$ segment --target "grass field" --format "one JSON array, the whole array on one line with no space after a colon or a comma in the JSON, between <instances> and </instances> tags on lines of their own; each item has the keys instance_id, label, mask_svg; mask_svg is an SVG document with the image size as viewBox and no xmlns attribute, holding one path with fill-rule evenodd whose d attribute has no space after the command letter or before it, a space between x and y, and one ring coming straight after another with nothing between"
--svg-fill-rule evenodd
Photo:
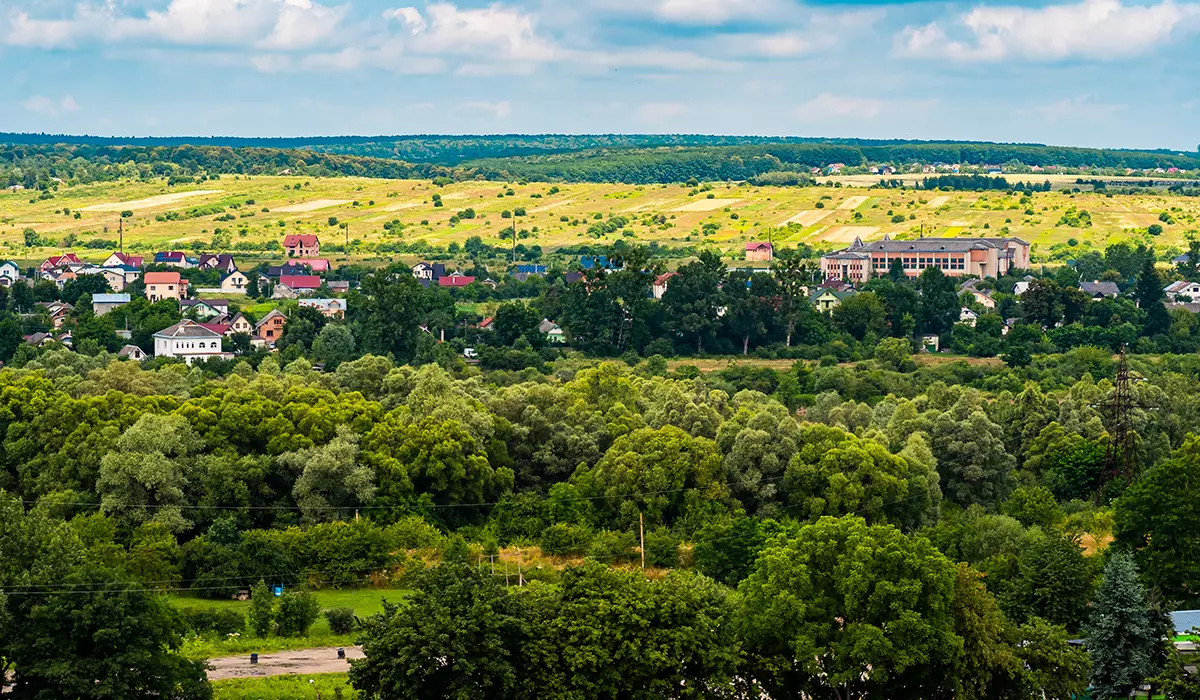
<instances>
[{"instance_id":1,"label":"grass field","mask_svg":"<svg viewBox=\"0 0 1200 700\"><path fill-rule=\"evenodd\" d=\"M318 696L324 700L332 700L337 697L336 692L340 689L342 693L341 697L348 700L358 697L356 692L350 687L347 674L286 675L258 678L231 679L212 682L214 700L302 700L308 698L315 700Z\"/></svg>"},{"instance_id":2,"label":"grass field","mask_svg":"<svg viewBox=\"0 0 1200 700\"><path fill-rule=\"evenodd\" d=\"M0 191L0 257L32 262L61 249L74 249L86 259L101 260L108 251L83 248L87 240L116 240L121 212L133 212L123 221L126 249L142 252L202 245L205 250L230 247L212 239L219 228L231 243L280 241L287 233L316 233L326 242L343 242L346 233L330 220L348 223L349 238L369 242L424 241L441 246L477 235L492 245L505 245L499 235L514 223L528 234L522 241L549 250L567 245L628 240L674 246L711 243L739 258L744 242L769 238L780 244L846 245L855 238L938 236L1019 236L1035 244L1035 253L1068 240L1101 248L1114 241L1143 238L1150 224L1163 224L1164 233L1154 241L1161 246L1183 246L1185 234L1199 227L1200 201L1171 195L1112 195L1063 190L1035 194L1031 203L1001 192L923 192L862 189L878 178L848 177L839 179L843 187L782 188L716 183L708 190L672 185L567 184L558 186L474 181L439 187L424 181L395 181L352 178L226 177L201 184L168 188L164 182L125 182L62 187L51 200L33 199L33 193ZM33 249L24 247L27 228L54 244ZM1091 226L1071 227L1072 211L1090 213ZM593 225L607 221L611 215L625 217L624 224L599 231ZM525 210L525 216L501 218L505 211ZM450 219L471 208L476 218ZM271 257L252 253L238 257L267 260ZM445 206L435 208L433 195L439 195ZM1165 211L1175 223L1159 222Z\"/></svg>"},{"instance_id":3,"label":"grass field","mask_svg":"<svg viewBox=\"0 0 1200 700\"><path fill-rule=\"evenodd\" d=\"M194 638L187 641L183 650L186 655L193 658L207 658L252 652L264 652L331 646L345 646L352 643L351 637L332 633L325 618L321 616L305 637L271 637L262 639L247 635L236 638L217 640L205 638ZM364 617L382 611L382 600L398 601L406 595L405 591L380 589L360 589L356 590L323 590L314 593L323 610L342 607L353 608L357 617ZM216 600L181 595L171 597L172 604L182 608L211 608L234 609L245 614L249 612L250 601L238 601L226 599Z\"/></svg>"}]
</instances>

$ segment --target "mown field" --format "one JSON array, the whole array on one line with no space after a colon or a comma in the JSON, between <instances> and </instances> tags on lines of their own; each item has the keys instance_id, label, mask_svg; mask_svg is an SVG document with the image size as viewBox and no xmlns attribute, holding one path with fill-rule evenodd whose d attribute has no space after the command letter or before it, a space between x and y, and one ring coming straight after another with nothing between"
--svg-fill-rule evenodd
<instances>
[{"instance_id":1,"label":"mown field","mask_svg":"<svg viewBox=\"0 0 1200 700\"><path fill-rule=\"evenodd\" d=\"M1200 200L1172 195L1112 195L1064 190L1034 194L1031 202L1002 192L925 192L866 189L867 178L843 178L843 187L779 188L717 183L696 188L678 185L526 184L473 181L438 187L427 181L224 176L220 180L171 188L164 182L130 182L61 187L52 199L39 199L29 191L0 191L0 256L21 261L41 260L49 252L74 248L86 259L102 259L108 252L83 246L95 239L117 240L122 211L130 213L124 220L126 249L145 252L173 248L227 249L239 243L269 243L289 233L317 233L325 243L342 243L348 233L337 225L346 222L350 239L370 243L425 241L437 247L479 236L488 244L505 245L500 235L516 222L523 243L550 251L564 246L627 240L673 246L712 244L739 258L744 242L769 238L778 243L841 247L860 237L867 241L883 237L1014 235L1035 243L1035 255L1071 241L1100 248L1118 240L1145 239L1148 226L1162 224L1162 236L1152 239L1160 248L1181 247L1200 216ZM26 247L26 231L32 230L45 245ZM351 257L379 261L392 256L363 252ZM270 254L246 253L241 257L270 260ZM504 219L504 211L525 214ZM440 196L443 206L435 206L434 195Z\"/></svg>"}]
</instances>

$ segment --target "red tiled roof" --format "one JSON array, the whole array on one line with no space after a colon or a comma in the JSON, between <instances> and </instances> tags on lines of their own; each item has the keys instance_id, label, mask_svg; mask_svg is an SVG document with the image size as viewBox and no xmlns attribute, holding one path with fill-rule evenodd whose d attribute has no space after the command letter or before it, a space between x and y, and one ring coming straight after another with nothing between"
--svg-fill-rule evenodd
<instances>
[{"instance_id":1,"label":"red tiled roof","mask_svg":"<svg viewBox=\"0 0 1200 700\"><path fill-rule=\"evenodd\" d=\"M772 248L772 244L767 242L749 242L745 244L745 250L755 250L763 248Z\"/></svg>"},{"instance_id":2,"label":"red tiled roof","mask_svg":"<svg viewBox=\"0 0 1200 700\"><path fill-rule=\"evenodd\" d=\"M330 261L326 259L296 259L289 262L292 262L308 266L312 271L317 272L327 271L331 269Z\"/></svg>"},{"instance_id":3,"label":"red tiled roof","mask_svg":"<svg viewBox=\"0 0 1200 700\"><path fill-rule=\"evenodd\" d=\"M134 256L119 252L115 253L116 257L126 265L132 267L141 267L145 259L141 256Z\"/></svg>"},{"instance_id":4,"label":"red tiled roof","mask_svg":"<svg viewBox=\"0 0 1200 700\"><path fill-rule=\"evenodd\" d=\"M476 277L455 274L454 275L446 276L439 278L438 282L439 286L446 287L464 287L476 281Z\"/></svg>"},{"instance_id":5,"label":"red tiled roof","mask_svg":"<svg viewBox=\"0 0 1200 700\"><path fill-rule=\"evenodd\" d=\"M231 328L231 324L209 323L200 323L199 325L207 329L223 335Z\"/></svg>"},{"instance_id":6,"label":"red tiled roof","mask_svg":"<svg viewBox=\"0 0 1200 700\"><path fill-rule=\"evenodd\" d=\"M282 275L279 283L291 289L318 289L321 285L321 278L316 275Z\"/></svg>"},{"instance_id":7,"label":"red tiled roof","mask_svg":"<svg viewBox=\"0 0 1200 700\"><path fill-rule=\"evenodd\" d=\"M181 284L184 282L181 278L180 272L149 272L144 275L144 284Z\"/></svg>"},{"instance_id":8,"label":"red tiled roof","mask_svg":"<svg viewBox=\"0 0 1200 700\"><path fill-rule=\"evenodd\" d=\"M284 247L292 247L299 246L310 247L318 244L318 236L310 234L288 234L285 238L283 243Z\"/></svg>"}]
</instances>

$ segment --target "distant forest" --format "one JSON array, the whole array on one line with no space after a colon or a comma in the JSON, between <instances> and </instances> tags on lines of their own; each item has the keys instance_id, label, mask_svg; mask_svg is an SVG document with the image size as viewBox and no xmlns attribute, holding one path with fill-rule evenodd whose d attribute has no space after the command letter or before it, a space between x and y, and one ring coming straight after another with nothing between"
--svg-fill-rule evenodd
<instances>
[{"instance_id":1,"label":"distant forest","mask_svg":"<svg viewBox=\"0 0 1200 700\"><path fill-rule=\"evenodd\" d=\"M308 175L344 175L389 178L493 179L644 184L665 182L758 180L768 173L805 173L837 162L852 167L875 163L921 163L1004 164L1016 161L1028 166L1200 169L1200 153L1076 148L1021 144L802 139L753 137L625 135L568 136L558 135L500 136L324 137L301 139L181 138L129 139L32 134L0 134L0 184L42 185L51 177L81 181L106 180L125 175L195 176L221 174L276 174L285 170Z\"/></svg>"}]
</instances>

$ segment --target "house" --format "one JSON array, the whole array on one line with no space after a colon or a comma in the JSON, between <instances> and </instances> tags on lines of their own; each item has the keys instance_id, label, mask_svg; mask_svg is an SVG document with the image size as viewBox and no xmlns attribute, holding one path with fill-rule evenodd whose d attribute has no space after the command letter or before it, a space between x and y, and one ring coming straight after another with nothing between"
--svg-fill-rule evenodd
<instances>
[{"instance_id":1,"label":"house","mask_svg":"<svg viewBox=\"0 0 1200 700\"><path fill-rule=\"evenodd\" d=\"M289 234L284 239L283 246L289 258L309 258L319 256L320 250L319 238L315 235L309 234Z\"/></svg>"},{"instance_id":2,"label":"house","mask_svg":"<svg viewBox=\"0 0 1200 700\"><path fill-rule=\"evenodd\" d=\"M1185 296L1194 301L1200 301L1200 283L1192 282L1182 280L1171 283L1163 289L1168 299L1173 302L1180 296Z\"/></svg>"},{"instance_id":3,"label":"house","mask_svg":"<svg viewBox=\"0 0 1200 700\"><path fill-rule=\"evenodd\" d=\"M582 268L586 270L599 269L616 269L616 265L610 261L608 257L603 254L598 256L581 256L579 262Z\"/></svg>"},{"instance_id":4,"label":"house","mask_svg":"<svg viewBox=\"0 0 1200 700\"><path fill-rule=\"evenodd\" d=\"M219 287L222 293L239 294L245 295L249 280L245 274L235 268L233 271L223 276L221 279Z\"/></svg>"},{"instance_id":5,"label":"house","mask_svg":"<svg viewBox=\"0 0 1200 700\"><path fill-rule=\"evenodd\" d=\"M749 242L745 244L745 259L748 261L763 261L770 262L773 258L773 247L771 243L767 242Z\"/></svg>"},{"instance_id":6,"label":"house","mask_svg":"<svg viewBox=\"0 0 1200 700\"><path fill-rule=\"evenodd\" d=\"M335 293L348 293L350 289L350 282L342 280L327 281L330 290Z\"/></svg>"},{"instance_id":7,"label":"house","mask_svg":"<svg viewBox=\"0 0 1200 700\"><path fill-rule=\"evenodd\" d=\"M476 277L463 275L456 271L450 275L442 277L437 280L438 285L442 287L462 288L476 281Z\"/></svg>"},{"instance_id":8,"label":"house","mask_svg":"<svg viewBox=\"0 0 1200 700\"><path fill-rule=\"evenodd\" d=\"M1096 281L1090 282L1081 282L1079 288L1094 300L1117 297L1120 293L1118 285L1114 282L1106 281L1104 282Z\"/></svg>"},{"instance_id":9,"label":"house","mask_svg":"<svg viewBox=\"0 0 1200 700\"><path fill-rule=\"evenodd\" d=\"M478 325L479 330L492 330L494 322L494 317L489 316L484 318Z\"/></svg>"},{"instance_id":10,"label":"house","mask_svg":"<svg viewBox=\"0 0 1200 700\"><path fill-rule=\"evenodd\" d=\"M261 340L269 344L274 344L282 335L288 319L278 309L274 309L261 319L255 325L255 335Z\"/></svg>"},{"instance_id":11,"label":"house","mask_svg":"<svg viewBox=\"0 0 1200 700\"><path fill-rule=\"evenodd\" d=\"M42 263L39 270L43 272L63 267L69 264L74 264L83 265L84 263L73 252L56 256L52 256Z\"/></svg>"},{"instance_id":12,"label":"house","mask_svg":"<svg viewBox=\"0 0 1200 700\"><path fill-rule=\"evenodd\" d=\"M962 307L960 313L959 322L974 327L980 315L967 307Z\"/></svg>"},{"instance_id":13,"label":"house","mask_svg":"<svg viewBox=\"0 0 1200 700\"><path fill-rule=\"evenodd\" d=\"M190 319L183 319L178 323L154 334L154 353L156 357L182 358L189 365L198 360L203 360L223 356L221 348L221 335Z\"/></svg>"},{"instance_id":14,"label":"house","mask_svg":"<svg viewBox=\"0 0 1200 700\"><path fill-rule=\"evenodd\" d=\"M679 274L676 272L669 272L657 276L653 282L651 291L653 298L661 300L666 290L670 279Z\"/></svg>"},{"instance_id":15,"label":"house","mask_svg":"<svg viewBox=\"0 0 1200 700\"><path fill-rule=\"evenodd\" d=\"M907 277L918 277L925 268L936 267L949 276L999 277L1014 269L1028 269L1030 262L1030 244L1018 238L924 238L913 240L894 240L885 235L881 240L865 244L859 238L848 248L821 256L821 265L825 277L861 283L873 277L886 274L895 260L900 260Z\"/></svg>"},{"instance_id":16,"label":"house","mask_svg":"<svg viewBox=\"0 0 1200 700\"><path fill-rule=\"evenodd\" d=\"M181 313L186 314L191 313L201 319L208 319L227 314L229 309L229 302L226 300L216 300L182 299L180 302L180 309Z\"/></svg>"},{"instance_id":17,"label":"house","mask_svg":"<svg viewBox=\"0 0 1200 700\"><path fill-rule=\"evenodd\" d=\"M277 281L282 276L306 275L311 272L308 267L294 262L289 262L284 265L278 266L268 266L267 270L264 276Z\"/></svg>"},{"instance_id":18,"label":"house","mask_svg":"<svg viewBox=\"0 0 1200 700\"><path fill-rule=\"evenodd\" d=\"M445 266L441 263L431 263L422 261L413 266L412 271L413 276L427 287L432 283L436 283L439 279L445 275Z\"/></svg>"},{"instance_id":19,"label":"house","mask_svg":"<svg viewBox=\"0 0 1200 700\"><path fill-rule=\"evenodd\" d=\"M322 284L321 277L314 275L283 275L276 286L272 298L295 298L300 295L306 295L315 292Z\"/></svg>"},{"instance_id":20,"label":"house","mask_svg":"<svg viewBox=\"0 0 1200 700\"><path fill-rule=\"evenodd\" d=\"M319 258L309 258L307 259L298 259L294 261L297 264L304 266L313 272L328 272L331 268L330 260Z\"/></svg>"},{"instance_id":21,"label":"house","mask_svg":"<svg viewBox=\"0 0 1200 700\"><path fill-rule=\"evenodd\" d=\"M518 281L523 282L527 281L530 276L544 277L547 273L548 269L545 265L531 264L522 264L515 266L512 277Z\"/></svg>"},{"instance_id":22,"label":"house","mask_svg":"<svg viewBox=\"0 0 1200 700\"><path fill-rule=\"evenodd\" d=\"M23 341L27 344L40 347L55 341L55 339L51 334L40 332L25 336Z\"/></svg>"},{"instance_id":23,"label":"house","mask_svg":"<svg viewBox=\"0 0 1200 700\"><path fill-rule=\"evenodd\" d=\"M539 332L543 334L548 342L554 344L561 344L566 342L565 334L561 328L555 323L544 318L539 327Z\"/></svg>"},{"instance_id":24,"label":"house","mask_svg":"<svg viewBox=\"0 0 1200 700\"><path fill-rule=\"evenodd\" d=\"M126 344L118 353L118 357L122 359L127 359L142 362L149 356L138 346L130 344Z\"/></svg>"},{"instance_id":25,"label":"house","mask_svg":"<svg viewBox=\"0 0 1200 700\"><path fill-rule=\"evenodd\" d=\"M53 282L61 291L67 282L71 281L79 277L75 272L69 269L57 269L57 268L41 273L42 279Z\"/></svg>"},{"instance_id":26,"label":"house","mask_svg":"<svg viewBox=\"0 0 1200 700\"><path fill-rule=\"evenodd\" d=\"M201 269L215 269L227 274L237 270L237 267L231 254L224 253L220 254L202 254L199 259L198 267Z\"/></svg>"},{"instance_id":27,"label":"house","mask_svg":"<svg viewBox=\"0 0 1200 700\"><path fill-rule=\"evenodd\" d=\"M3 261L0 265L0 286L6 287L10 287L17 281L21 279L20 269L18 265L11 261Z\"/></svg>"},{"instance_id":28,"label":"house","mask_svg":"<svg viewBox=\"0 0 1200 700\"><path fill-rule=\"evenodd\" d=\"M966 293L971 295L975 301L986 309L994 309L996 306L996 302L987 291L978 289L976 285L980 281L974 278L963 283L959 288L961 293Z\"/></svg>"},{"instance_id":29,"label":"house","mask_svg":"<svg viewBox=\"0 0 1200 700\"><path fill-rule=\"evenodd\" d=\"M144 276L146 298L152 302L156 302L165 299L179 300L185 298L187 293L188 280L182 279L179 272L148 272Z\"/></svg>"},{"instance_id":30,"label":"house","mask_svg":"<svg viewBox=\"0 0 1200 700\"><path fill-rule=\"evenodd\" d=\"M56 301L54 302L37 302L35 305L45 310L46 313L50 320L52 328L57 329L61 328L67 317L74 308L71 304L64 302Z\"/></svg>"},{"instance_id":31,"label":"house","mask_svg":"<svg viewBox=\"0 0 1200 700\"><path fill-rule=\"evenodd\" d=\"M818 311L828 313L838 306L845 299L858 293L852 290L848 291L837 291L830 289L819 289L812 294L809 299L810 304Z\"/></svg>"},{"instance_id":32,"label":"house","mask_svg":"<svg viewBox=\"0 0 1200 700\"><path fill-rule=\"evenodd\" d=\"M133 268L141 268L145 259L141 256L134 256L121 252L113 252L101 265L102 268L127 266Z\"/></svg>"},{"instance_id":33,"label":"house","mask_svg":"<svg viewBox=\"0 0 1200 700\"><path fill-rule=\"evenodd\" d=\"M92 298L92 305L94 314L98 316L103 315L114 309L131 301L131 296L126 293L116 293L114 294L95 294Z\"/></svg>"},{"instance_id":34,"label":"house","mask_svg":"<svg viewBox=\"0 0 1200 700\"><path fill-rule=\"evenodd\" d=\"M1024 279L1015 283L1012 294L1015 296L1020 297L1029 289L1032 279Z\"/></svg>"},{"instance_id":35,"label":"house","mask_svg":"<svg viewBox=\"0 0 1200 700\"><path fill-rule=\"evenodd\" d=\"M572 271L564 273L563 278L565 283L570 284L581 282L584 278L583 273L576 271Z\"/></svg>"},{"instance_id":36,"label":"house","mask_svg":"<svg viewBox=\"0 0 1200 700\"><path fill-rule=\"evenodd\" d=\"M182 268L193 268L198 266L198 260L187 256L184 252L177 251L156 252L154 260L155 264L172 266Z\"/></svg>"},{"instance_id":37,"label":"house","mask_svg":"<svg viewBox=\"0 0 1200 700\"><path fill-rule=\"evenodd\" d=\"M227 336L237 333L241 333L252 336L255 332L255 325L243 314L238 312L229 322L229 328L226 332Z\"/></svg>"},{"instance_id":38,"label":"house","mask_svg":"<svg viewBox=\"0 0 1200 700\"><path fill-rule=\"evenodd\" d=\"M344 318L346 310L346 302L342 299L300 299L298 303L301 308L314 308L327 318L336 319Z\"/></svg>"},{"instance_id":39,"label":"house","mask_svg":"<svg viewBox=\"0 0 1200 700\"><path fill-rule=\"evenodd\" d=\"M115 267L105 267L99 268L96 272L104 277L110 288L117 292L121 292L140 278L142 274L139 268L128 266L119 266Z\"/></svg>"}]
</instances>

